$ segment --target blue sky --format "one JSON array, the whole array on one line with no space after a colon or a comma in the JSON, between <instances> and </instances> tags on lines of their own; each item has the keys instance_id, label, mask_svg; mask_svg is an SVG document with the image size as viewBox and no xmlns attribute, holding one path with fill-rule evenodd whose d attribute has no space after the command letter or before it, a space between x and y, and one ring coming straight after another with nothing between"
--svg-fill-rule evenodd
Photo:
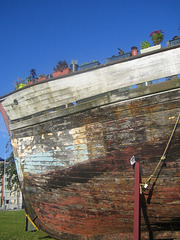
<instances>
[{"instance_id":1,"label":"blue sky","mask_svg":"<svg viewBox=\"0 0 180 240\"><path fill-rule=\"evenodd\" d=\"M179 27L180 17L179 11L180 7L180 0L171 1L167 0L146 1L136 0L71 0L67 1L57 0L1 0L0 5L0 27L1 31L0 44L0 55L1 59L0 68L0 82L1 86L0 91L0 96L14 90L16 78L23 79L30 75L30 69L35 68L38 75L52 73L56 63L60 60L65 60L70 64L72 60L78 60L79 65L85 62L89 62L94 60L98 60L103 64L106 58L118 54L117 48L120 48L126 52L130 51L132 46L137 46L140 50L140 42L145 40L150 41L149 35L152 31L162 29L164 32L164 40L162 44L165 48L167 41L176 35L180 35ZM4 157L5 153L5 146L8 139L8 132L0 116L0 157Z\"/></svg>"}]
</instances>

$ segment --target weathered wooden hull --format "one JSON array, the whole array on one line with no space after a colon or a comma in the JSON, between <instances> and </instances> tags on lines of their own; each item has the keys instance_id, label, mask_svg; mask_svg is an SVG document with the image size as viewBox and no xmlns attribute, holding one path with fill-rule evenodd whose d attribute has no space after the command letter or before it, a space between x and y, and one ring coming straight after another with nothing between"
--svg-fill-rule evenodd
<instances>
[{"instance_id":1,"label":"weathered wooden hull","mask_svg":"<svg viewBox=\"0 0 180 240\"><path fill-rule=\"evenodd\" d=\"M180 90L129 101L125 103L118 103L108 106L69 116L63 119L56 119L24 130L14 131L14 141L18 141L20 151L29 145L26 139L30 131L34 133L34 139L31 148L42 144L47 150L44 154L45 160L47 152L51 151L61 163L65 161L64 166L49 164L38 158L33 155L25 160L24 169L23 190L27 211L38 227L58 238L63 239L59 232L69 234L66 238L79 239L85 239L85 236L95 236L104 239L117 239L120 233L132 234L133 230L134 188L134 172L129 161L133 154L141 165L143 180L147 179L157 164L164 150L174 125L180 105ZM180 129L178 126L167 156L166 166L162 170L155 187L150 205L146 205L147 209L147 215L153 231L163 229L169 224L173 225L171 229L177 230L180 214L179 209L180 189L179 185L180 135ZM37 164L35 173L31 175L30 170L33 164ZM142 219L142 230L147 231L147 223ZM73 154L78 160L75 164L71 164ZM58 135L61 140L57 141Z\"/></svg>"},{"instance_id":2,"label":"weathered wooden hull","mask_svg":"<svg viewBox=\"0 0 180 240\"><path fill-rule=\"evenodd\" d=\"M49 119L46 112L41 112L40 119L46 118L46 122L42 120L37 123L35 117L33 124L27 124L28 119L22 119L22 127L17 127L19 123L14 120L10 122L11 137L18 171L22 186L23 194L27 213L39 228L58 239L90 239L94 240L101 239L133 239L134 191L134 170L130 164L130 159L134 154L136 161L140 161L142 179L143 183L151 175L162 155L172 131L180 110L180 81L177 79L166 82L130 90L111 92L111 98L117 100L107 103L105 99L101 105L84 109L73 106L70 114L66 114ZM180 221L180 184L179 180L180 174L179 168L180 162L180 127L178 124L166 157L166 164L161 170L153 190L152 197L149 191L157 175L153 177L148 190L143 191L142 200L142 214L141 227L143 239L150 239L150 235L167 237L180 237L179 227Z\"/></svg>"}]
</instances>

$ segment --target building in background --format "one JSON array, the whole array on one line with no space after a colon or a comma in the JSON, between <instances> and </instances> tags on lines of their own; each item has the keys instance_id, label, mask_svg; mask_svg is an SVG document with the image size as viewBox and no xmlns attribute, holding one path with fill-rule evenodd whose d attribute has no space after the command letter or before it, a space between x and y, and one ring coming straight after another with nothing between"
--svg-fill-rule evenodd
<instances>
[{"instance_id":1,"label":"building in background","mask_svg":"<svg viewBox=\"0 0 180 240\"><path fill-rule=\"evenodd\" d=\"M22 209L22 194L20 188L17 188L15 184L10 191L8 188L8 184L9 178L7 174L5 174L0 180L0 210L21 209ZM5 168L5 161L1 159L0 161L1 167L3 164L4 170Z\"/></svg>"}]
</instances>

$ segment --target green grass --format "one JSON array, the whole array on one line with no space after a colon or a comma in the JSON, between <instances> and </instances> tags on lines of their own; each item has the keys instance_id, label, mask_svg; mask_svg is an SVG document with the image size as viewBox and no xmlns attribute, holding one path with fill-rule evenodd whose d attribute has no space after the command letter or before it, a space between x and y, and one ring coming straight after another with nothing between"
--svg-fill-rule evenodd
<instances>
[{"instance_id":1,"label":"green grass","mask_svg":"<svg viewBox=\"0 0 180 240\"><path fill-rule=\"evenodd\" d=\"M25 231L25 212L24 210L20 210L18 211L1 211L0 214L0 240L44 240L42 239L47 240L49 239L52 240L55 238L52 238L42 231L28 232Z\"/></svg>"}]
</instances>

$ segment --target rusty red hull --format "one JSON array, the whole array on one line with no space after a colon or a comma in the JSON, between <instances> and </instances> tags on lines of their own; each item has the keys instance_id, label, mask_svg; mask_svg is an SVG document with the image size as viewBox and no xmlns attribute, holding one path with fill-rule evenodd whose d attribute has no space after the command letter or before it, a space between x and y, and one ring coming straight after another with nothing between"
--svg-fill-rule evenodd
<instances>
[{"instance_id":1,"label":"rusty red hull","mask_svg":"<svg viewBox=\"0 0 180 240\"><path fill-rule=\"evenodd\" d=\"M180 92L176 90L171 92L129 101L91 110L66 117L62 119L57 119L28 128L14 131L14 141L23 137L25 143L29 134L35 133L31 147L39 144L50 148L49 141L54 149L53 153L62 162L66 157L67 165L61 166L57 164L48 166L36 156L36 160L31 159L37 169L45 169L35 173L28 171L28 161L24 164L23 183L23 190L27 213L39 228L51 235L59 239L133 239L134 190L134 170L130 164L130 159L134 154L136 161L140 162L143 183L151 175L162 155L174 126L180 106ZM180 148L180 128L178 124L167 154L166 163L161 172L154 187L152 195L149 191L152 185L144 193L142 197L142 222L141 227L143 239L149 239L149 234L162 234L167 237L169 233L179 236L179 224L180 212L179 208L180 192L179 178ZM77 147L79 146L78 152L68 144L69 132L73 132L73 140ZM72 153L76 159L79 153L84 160L72 164L68 158ZM57 133L62 133L58 136L65 142L57 142ZM87 149L79 143L86 143ZM55 151L61 146L61 152ZM25 145L20 145L23 150ZM156 179L154 175L152 182Z\"/></svg>"}]
</instances>

